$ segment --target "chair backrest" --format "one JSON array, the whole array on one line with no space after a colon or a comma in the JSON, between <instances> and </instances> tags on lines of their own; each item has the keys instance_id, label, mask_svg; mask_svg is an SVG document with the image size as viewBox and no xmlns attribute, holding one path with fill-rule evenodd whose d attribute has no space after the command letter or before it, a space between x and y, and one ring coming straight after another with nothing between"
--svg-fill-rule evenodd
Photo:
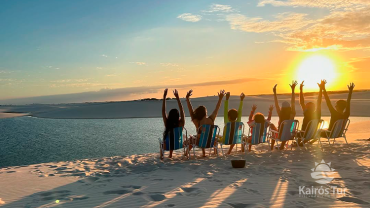
<instances>
[{"instance_id":1,"label":"chair backrest","mask_svg":"<svg viewBox=\"0 0 370 208\"><path fill-rule=\"evenodd\" d=\"M175 150L183 148L183 130L185 130L187 137L187 132L185 128L183 127L178 127L176 128L175 128L171 131L168 134L165 142L166 146L165 150Z\"/></svg>"},{"instance_id":2,"label":"chair backrest","mask_svg":"<svg viewBox=\"0 0 370 208\"><path fill-rule=\"evenodd\" d=\"M306 129L301 129L305 131L303 137L306 140L308 140L316 138L317 134L319 131L319 130L323 128L323 120L319 119L313 119L307 124Z\"/></svg>"},{"instance_id":3,"label":"chair backrest","mask_svg":"<svg viewBox=\"0 0 370 208\"><path fill-rule=\"evenodd\" d=\"M198 145L198 147L203 148L210 148L214 146L215 141L217 138L219 134L220 130L218 126L216 125L202 125L202 126L198 128L201 130L201 133Z\"/></svg>"},{"instance_id":4,"label":"chair backrest","mask_svg":"<svg viewBox=\"0 0 370 208\"><path fill-rule=\"evenodd\" d=\"M266 142L267 130L269 126L269 122L266 121L264 125L260 124L262 123L257 123L255 122L253 126L250 128L253 128L251 139L251 144L253 145ZM261 128L264 128L262 136L261 134Z\"/></svg>"},{"instance_id":5,"label":"chair backrest","mask_svg":"<svg viewBox=\"0 0 370 208\"><path fill-rule=\"evenodd\" d=\"M336 138L341 137L345 134L348 129L349 123L350 125L350 120L348 119L340 119L335 122L334 125L330 134L330 138Z\"/></svg>"},{"instance_id":6,"label":"chair backrest","mask_svg":"<svg viewBox=\"0 0 370 208\"><path fill-rule=\"evenodd\" d=\"M287 141L293 139L293 137L296 133L299 125L299 121L297 120L285 120L280 124L279 131L279 139L282 141Z\"/></svg>"},{"instance_id":7,"label":"chair backrest","mask_svg":"<svg viewBox=\"0 0 370 208\"><path fill-rule=\"evenodd\" d=\"M223 143L227 145L234 144L241 144L242 138L244 131L244 126L243 122L227 122L229 123L225 124L224 133L224 138Z\"/></svg>"}]
</instances>

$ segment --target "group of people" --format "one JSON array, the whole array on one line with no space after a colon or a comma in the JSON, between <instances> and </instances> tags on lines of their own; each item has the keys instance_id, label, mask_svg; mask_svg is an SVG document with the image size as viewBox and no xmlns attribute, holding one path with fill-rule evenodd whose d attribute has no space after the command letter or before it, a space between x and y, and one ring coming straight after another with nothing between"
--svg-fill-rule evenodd
<instances>
[{"instance_id":1,"label":"group of people","mask_svg":"<svg viewBox=\"0 0 370 208\"><path fill-rule=\"evenodd\" d=\"M338 100L333 108L330 99L326 90L326 80L322 80L318 85L319 89L318 99L316 105L312 102L305 102L303 93L304 81L300 84L300 104L304 116L302 126L302 130L304 131L311 120L316 119L321 119L321 109L322 93L324 95L331 117L328 130L331 131L335 122L341 119L348 119L350 115L350 103L354 87L355 87L354 83L351 83L347 86L349 91L347 101L343 100ZM206 106L199 106L194 110L190 100L193 91L191 89L186 96L186 100L191 119L197 130L197 134L190 137L190 141L187 141L189 146L188 152L192 149L192 144L199 142L201 131L200 127L203 125L214 125L215 117L216 119L223 98L226 94L226 100L224 103L224 123L233 122L240 122L243 108L243 101L245 97L244 93L241 93L240 98L240 102L238 110L234 109L228 109L228 103L230 96L230 92L225 93L225 91L221 89L218 93L218 100L215 108L211 115L208 116ZM280 107L277 95L277 83L273 88L275 108L279 118L278 125L276 126L270 122L274 105L270 106L267 119L261 112L255 113L257 106L253 104L249 117L248 124L253 132L254 123L259 123L263 126L266 124L270 125L270 129L278 131L282 123L286 120L294 120L296 115L295 102L295 89L298 84L298 81L294 81L290 84L291 90L291 102L284 101ZM168 135L174 128L185 126L185 113L177 90L173 91L175 97L179 106L179 110L175 109L171 109L167 116L166 109L166 101L168 89L165 89L163 97L162 114L165 129L163 135L163 141L170 138ZM283 141L278 149L284 149L286 141ZM271 140L271 150L274 150L275 140ZM228 152L229 155L235 145L230 145ZM247 138L243 138L246 142L250 143L251 138L245 137ZM169 158L171 158L173 150L170 150ZM205 150L203 147L202 152L205 158ZM296 145L302 145L302 140ZM310 143L316 142L315 140L311 140ZM161 152L161 158L163 158L163 152ZM251 149L251 145L249 145L249 152ZM242 145L242 151L244 151L244 147ZM326 137L326 135L321 135L322 137ZM260 129L263 131L264 127ZM162 143L165 145L166 141Z\"/></svg>"}]
</instances>

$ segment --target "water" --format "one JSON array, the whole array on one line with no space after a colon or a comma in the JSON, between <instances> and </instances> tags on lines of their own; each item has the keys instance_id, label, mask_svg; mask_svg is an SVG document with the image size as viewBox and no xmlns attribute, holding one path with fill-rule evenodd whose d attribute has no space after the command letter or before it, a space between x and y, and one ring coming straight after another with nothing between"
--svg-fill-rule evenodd
<instances>
[{"instance_id":1,"label":"water","mask_svg":"<svg viewBox=\"0 0 370 208\"><path fill-rule=\"evenodd\" d=\"M46 119L30 117L17 117L19 118L0 119L0 167L33 164L46 162L65 161L79 159L104 157L109 156L138 154L159 152L159 147L158 138L160 138L164 127L162 118L143 118L121 119ZM186 117L186 128L189 134L195 134L195 128L190 119ZM370 120L368 117L351 117L351 123ZM217 117L214 123L223 128L223 117ZM279 118L273 116L272 122L276 124ZM248 122L248 117L241 117L244 123ZM303 117L297 117L298 120L302 121ZM329 117L322 118L328 122ZM244 133L248 133L248 128L246 128Z\"/></svg>"}]
</instances>

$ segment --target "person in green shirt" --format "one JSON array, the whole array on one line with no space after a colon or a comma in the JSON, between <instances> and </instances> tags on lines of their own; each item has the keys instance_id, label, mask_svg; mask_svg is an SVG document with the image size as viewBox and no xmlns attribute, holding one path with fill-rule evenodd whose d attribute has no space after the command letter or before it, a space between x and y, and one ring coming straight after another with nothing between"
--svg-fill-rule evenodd
<instances>
[{"instance_id":1,"label":"person in green shirt","mask_svg":"<svg viewBox=\"0 0 370 208\"><path fill-rule=\"evenodd\" d=\"M244 93L241 93L240 98L240 102L238 110L234 109L228 109L229 100L230 96L230 92L227 92L226 95L226 100L224 103L224 124L226 124L229 122L241 122L242 111L243 107L243 101L245 97ZM229 150L227 154L230 154L232 150L235 145L233 144L231 144ZM224 142L225 138L225 127L224 129L224 135L221 142Z\"/></svg>"}]
</instances>

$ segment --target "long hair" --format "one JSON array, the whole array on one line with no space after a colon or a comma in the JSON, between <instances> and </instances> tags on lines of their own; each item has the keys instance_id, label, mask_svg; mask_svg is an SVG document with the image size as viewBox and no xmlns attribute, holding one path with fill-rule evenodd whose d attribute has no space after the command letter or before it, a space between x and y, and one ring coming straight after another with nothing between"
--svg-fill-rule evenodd
<instances>
[{"instance_id":1,"label":"long hair","mask_svg":"<svg viewBox=\"0 0 370 208\"><path fill-rule=\"evenodd\" d=\"M260 135L263 135L265 127L265 117L261 112L260 114L259 112L255 114L253 118L253 121L254 119L255 123L259 123L261 124Z\"/></svg>"},{"instance_id":2,"label":"long hair","mask_svg":"<svg viewBox=\"0 0 370 208\"><path fill-rule=\"evenodd\" d=\"M291 107L285 107L281 108L279 119L281 123L286 120L289 120L291 115Z\"/></svg>"},{"instance_id":3,"label":"long hair","mask_svg":"<svg viewBox=\"0 0 370 208\"><path fill-rule=\"evenodd\" d=\"M163 135L163 141L165 141L168 135L174 128L179 127L179 116L180 118L179 111L176 109L171 109L169 113L166 121L165 128Z\"/></svg>"},{"instance_id":4,"label":"long hair","mask_svg":"<svg viewBox=\"0 0 370 208\"><path fill-rule=\"evenodd\" d=\"M194 118L199 121L201 120L207 115L207 111L205 106L201 106L197 107L194 111Z\"/></svg>"}]
</instances>

